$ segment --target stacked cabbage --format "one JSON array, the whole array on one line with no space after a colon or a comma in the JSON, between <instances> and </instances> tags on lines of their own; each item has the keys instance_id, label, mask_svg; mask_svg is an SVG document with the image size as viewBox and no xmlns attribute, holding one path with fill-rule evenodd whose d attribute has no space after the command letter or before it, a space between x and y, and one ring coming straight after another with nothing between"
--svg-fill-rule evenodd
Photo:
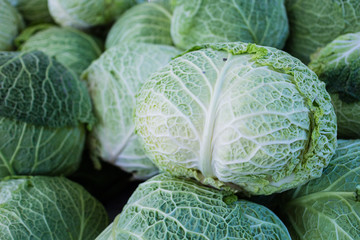
<instances>
[{"instance_id":1,"label":"stacked cabbage","mask_svg":"<svg viewBox=\"0 0 360 240\"><path fill-rule=\"evenodd\" d=\"M79 168L85 143L86 127L90 129L94 122L90 97L84 83L79 80L79 75L92 61L100 55L98 44L84 33L69 29L51 28L42 32L49 25L33 26L23 32L20 40L27 40L21 52L0 52L0 210L0 239L94 239L108 224L108 216L103 206L81 186L60 176L72 174ZM47 22L43 17L51 15L44 11L47 7L47 1L14 1L0 0L0 50L9 50L14 48L14 40L23 26L24 22L14 6L23 14L26 23ZM88 58L84 58L80 51L88 52ZM36 32L35 37L27 38ZM45 175L50 177L27 175Z\"/></svg>"},{"instance_id":2,"label":"stacked cabbage","mask_svg":"<svg viewBox=\"0 0 360 240\"><path fill-rule=\"evenodd\" d=\"M187 49L199 43L218 42L231 42L238 41L254 43L262 45L275 47L280 49L284 46L288 33L288 21L284 4L284 0L255 0L251 1L245 0L232 1L220 0L195 0L191 1L183 0L175 0L171 2L174 9L171 25L171 35L176 46L182 49Z\"/></svg>"},{"instance_id":3,"label":"stacked cabbage","mask_svg":"<svg viewBox=\"0 0 360 240\"><path fill-rule=\"evenodd\" d=\"M324 85L312 71L298 60L275 48L237 42L194 45L205 41L216 42L241 40L247 42L255 42L280 48L284 45L287 34L287 22L282 1L277 1L278 8L267 8L268 1L259 8L253 3L240 1L233 5L220 1L196 1L194 5L184 1L173 1L171 7L161 3L146 3L135 6L118 19L111 29L106 40L107 52L84 72L83 78L87 81L95 107L96 116L99 120L91 134L90 145L94 156L113 163L125 170L134 173L136 178L146 178L155 173L154 165L167 174L157 176L140 185L128 202L123 211L97 239L159 239L203 237L213 239L232 237L239 239L263 238L272 239L290 239L288 232L269 209L243 200L237 201L230 192L240 192L246 195L266 195L291 189L320 176L334 153L336 145L336 117ZM161 44L172 44L180 48L194 47L169 61L171 57L159 56L158 49L165 47ZM239 31L237 36L230 27L221 27L220 23L230 23L235 19L245 20L244 31ZM229 14L216 14L216 9L221 9L229 6ZM254 9L254 17L241 14L247 9ZM140 138L133 136L132 110L134 111L135 131ZM248 213L248 208L251 212L264 213L255 216ZM265 21L262 28L255 25L260 21ZM202 186L199 182L219 189ZM279 23L272 29L272 21ZM136 91L136 107L133 96ZM187 178L197 179L197 183ZM231 215L238 209L238 214ZM260 12L268 17L261 16Z\"/></svg>"},{"instance_id":4,"label":"stacked cabbage","mask_svg":"<svg viewBox=\"0 0 360 240\"><path fill-rule=\"evenodd\" d=\"M32 52L0 52L0 80L2 87L0 91L0 154L1 158L0 169L0 177L11 175L27 175L31 174L52 175L68 175L76 170L80 162L85 140L85 124L93 124L93 118L90 99L85 85L81 82L65 67L57 61L41 52L36 51Z\"/></svg>"},{"instance_id":5,"label":"stacked cabbage","mask_svg":"<svg viewBox=\"0 0 360 240\"><path fill-rule=\"evenodd\" d=\"M6 177L0 181L0 239L11 239L176 239L356 239L359 234L359 140L340 140L335 156L337 137L356 138L360 137L359 110L360 83L359 4L354 0L314 1L306 0L193 0L118 0L108 1L86 0L0 0L0 51L18 48L18 52L0 52L0 177ZM92 158L95 168L108 167L102 160L126 171L134 179L147 181L138 186L123 210L107 228L107 215L102 205L81 187L59 175L69 175L78 169L81 158ZM289 231L272 210L279 204ZM284 47L301 61L280 49ZM86 141L89 152L82 156ZM93 170L91 177L102 182ZM308 63L311 54L309 68L301 62ZM52 177L22 175L47 175ZM103 43L107 51L102 53Z\"/></svg>"},{"instance_id":6,"label":"stacked cabbage","mask_svg":"<svg viewBox=\"0 0 360 240\"><path fill-rule=\"evenodd\" d=\"M283 0L257 0L253 1L241 0L229 2L224 0L220 1L216 0L198 0L190 1L180 0L170 1L167 0L163 1L152 1L155 3L146 3L133 7L117 20L107 37L107 47L113 46L114 44L125 41L145 42L163 44L173 44L180 49L186 49L197 44L207 42L232 42L237 41L250 42L273 47L282 48L288 35L288 22L285 8Z\"/></svg>"}]
</instances>

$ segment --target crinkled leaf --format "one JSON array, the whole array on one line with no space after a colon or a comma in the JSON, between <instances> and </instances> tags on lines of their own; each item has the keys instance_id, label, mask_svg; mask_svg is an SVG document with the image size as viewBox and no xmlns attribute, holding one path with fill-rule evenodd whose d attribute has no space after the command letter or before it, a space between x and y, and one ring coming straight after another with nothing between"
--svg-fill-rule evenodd
<instances>
[{"instance_id":1,"label":"crinkled leaf","mask_svg":"<svg viewBox=\"0 0 360 240\"><path fill-rule=\"evenodd\" d=\"M122 212L115 220L96 240L125 239L226 239L240 239L244 240L253 239L290 239L289 233L283 224L277 216L267 208L257 204L242 200L227 202L223 199L233 195L228 192L224 192L203 186L193 181L186 180L169 177L165 175L158 175L140 185L133 194L124 208Z\"/></svg>"},{"instance_id":2,"label":"crinkled leaf","mask_svg":"<svg viewBox=\"0 0 360 240\"><path fill-rule=\"evenodd\" d=\"M73 127L51 128L42 126L38 126L2 117L0 117L0 178L11 175L68 175L74 172L79 166L84 145L85 133L83 126Z\"/></svg>"},{"instance_id":3,"label":"crinkled leaf","mask_svg":"<svg viewBox=\"0 0 360 240\"><path fill-rule=\"evenodd\" d=\"M52 127L76 126L80 123L88 123L92 124L93 120L91 109L91 102L85 85L81 82L66 68L54 59L39 51L25 53L13 52L0 52L0 116L37 125Z\"/></svg>"},{"instance_id":4,"label":"crinkled leaf","mask_svg":"<svg viewBox=\"0 0 360 240\"><path fill-rule=\"evenodd\" d=\"M29 177L23 178L6 179L0 182L0 239L5 240L20 239L24 240L31 239L84 239L92 240L106 227L108 220L106 212L103 206L95 199L81 186L64 178L56 177Z\"/></svg>"}]
</instances>

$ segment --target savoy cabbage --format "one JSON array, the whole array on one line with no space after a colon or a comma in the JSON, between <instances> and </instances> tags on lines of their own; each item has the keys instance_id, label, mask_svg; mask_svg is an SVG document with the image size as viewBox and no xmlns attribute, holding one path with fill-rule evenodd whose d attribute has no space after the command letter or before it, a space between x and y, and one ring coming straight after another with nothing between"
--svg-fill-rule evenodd
<instances>
[{"instance_id":1,"label":"savoy cabbage","mask_svg":"<svg viewBox=\"0 0 360 240\"><path fill-rule=\"evenodd\" d=\"M342 35L337 38L311 56L311 61L309 66L319 77L319 79L325 82L327 90L330 93L337 117L338 131L339 137L354 138L360 138L360 32Z\"/></svg>"},{"instance_id":2,"label":"savoy cabbage","mask_svg":"<svg viewBox=\"0 0 360 240\"><path fill-rule=\"evenodd\" d=\"M282 51L272 48L237 42L233 43L207 44L196 47L172 60L169 64L153 74L145 83L138 94L135 112L135 130L143 141L147 154L160 169L176 176L187 176L220 188L224 187L257 195L283 191L295 187L321 175L323 169L328 163L335 150L336 142L336 118L329 94L325 91L325 86L312 71L297 59Z\"/></svg>"},{"instance_id":3,"label":"savoy cabbage","mask_svg":"<svg viewBox=\"0 0 360 240\"><path fill-rule=\"evenodd\" d=\"M48 22L52 22L53 20L49 12L48 7L48 0L7 0L10 4L16 8L27 22L31 24L43 23Z\"/></svg>"},{"instance_id":4,"label":"savoy cabbage","mask_svg":"<svg viewBox=\"0 0 360 240\"><path fill-rule=\"evenodd\" d=\"M170 32L171 14L168 10L161 5L156 3L143 3L135 6L126 12L116 21L107 35L106 44L106 48L109 48L120 43L131 42L142 42L158 44L173 45L173 44Z\"/></svg>"},{"instance_id":5,"label":"savoy cabbage","mask_svg":"<svg viewBox=\"0 0 360 240\"><path fill-rule=\"evenodd\" d=\"M108 222L108 217L104 207L81 186L65 178L59 177L25 177L7 178L0 181L0 239L5 240L17 240L44 239L48 240L63 239L72 239L93 240L106 226Z\"/></svg>"},{"instance_id":6,"label":"savoy cabbage","mask_svg":"<svg viewBox=\"0 0 360 240\"><path fill-rule=\"evenodd\" d=\"M91 126L94 121L90 98L85 85L76 78L74 74L56 60L38 51L32 52L0 52L0 161L0 177L11 175L26 175L30 174L53 175L69 174L75 171L79 164L85 139L85 129L84 124Z\"/></svg>"},{"instance_id":7,"label":"savoy cabbage","mask_svg":"<svg viewBox=\"0 0 360 240\"><path fill-rule=\"evenodd\" d=\"M24 26L23 20L22 17L16 9L7 2L7 0L0 0L0 51L8 50L12 49L13 46L13 42L15 38Z\"/></svg>"},{"instance_id":8,"label":"savoy cabbage","mask_svg":"<svg viewBox=\"0 0 360 240\"><path fill-rule=\"evenodd\" d=\"M150 44L148 43L123 43L115 46L107 50L98 60L94 61L84 73L82 77L88 84L89 91L94 104L94 110L97 122L91 132L89 138L91 153L93 157L102 159L122 168L123 170L134 173L137 178L145 178L157 173L157 169L152 162L148 159L138 138L134 133L133 113L135 105L135 94L146 79L151 74L169 62L171 58L178 54L178 50L170 46Z\"/></svg>"},{"instance_id":9,"label":"savoy cabbage","mask_svg":"<svg viewBox=\"0 0 360 240\"><path fill-rule=\"evenodd\" d=\"M90 35L72 28L61 28L56 26L40 24L30 27L26 29L16 38L16 42L20 45L19 48L22 51L32 51L36 50L41 51L52 57L70 69L78 76L90 65L92 61L98 58L102 52L98 42Z\"/></svg>"},{"instance_id":10,"label":"savoy cabbage","mask_svg":"<svg viewBox=\"0 0 360 240\"><path fill-rule=\"evenodd\" d=\"M229 192L224 192L203 186L193 181L170 177L162 174L152 178L145 182L139 185L120 214L115 219L113 223L106 228L102 234L97 237L97 240L105 240L126 239L130 240L141 239L150 239L154 240L167 239L232 239L247 240L251 239L284 240L289 240L291 239L287 229L278 217L270 210L263 206L244 200L237 200L237 197Z\"/></svg>"},{"instance_id":11,"label":"savoy cabbage","mask_svg":"<svg viewBox=\"0 0 360 240\"><path fill-rule=\"evenodd\" d=\"M261 45L270 46L278 48L282 48L284 45L289 32L288 23L284 2L284 0L239 0L235 1L221 0L172 0L173 14L171 22L171 34L176 47L183 49L187 49L196 44L214 42L231 42L238 41L254 43Z\"/></svg>"},{"instance_id":12,"label":"savoy cabbage","mask_svg":"<svg viewBox=\"0 0 360 240\"><path fill-rule=\"evenodd\" d=\"M288 52L301 60L305 63L309 62L310 57L318 48L323 47L337 37L341 35L360 31L360 5L358 0L285 0L289 20L290 28L290 35L285 47Z\"/></svg>"},{"instance_id":13,"label":"savoy cabbage","mask_svg":"<svg viewBox=\"0 0 360 240\"><path fill-rule=\"evenodd\" d=\"M134 0L113 0L109 1L99 0L48 0L48 7L51 15L55 21L57 23L62 26L70 26L75 28L84 29L99 25L104 24L111 22L123 13L123 12L134 4Z\"/></svg>"}]
</instances>

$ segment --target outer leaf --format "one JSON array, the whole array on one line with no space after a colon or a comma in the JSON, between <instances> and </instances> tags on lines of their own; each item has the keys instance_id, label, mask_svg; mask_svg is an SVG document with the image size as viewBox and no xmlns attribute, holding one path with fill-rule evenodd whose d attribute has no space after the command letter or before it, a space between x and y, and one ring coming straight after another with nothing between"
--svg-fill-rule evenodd
<instances>
[{"instance_id":1,"label":"outer leaf","mask_svg":"<svg viewBox=\"0 0 360 240\"><path fill-rule=\"evenodd\" d=\"M317 73L320 79L326 83L326 88L332 96L333 105L334 105L337 116L338 128L338 133L341 137L360 138L360 117L359 113L360 105L360 31L359 33L347 34L340 36L313 55L309 67Z\"/></svg>"},{"instance_id":2,"label":"outer leaf","mask_svg":"<svg viewBox=\"0 0 360 240\"><path fill-rule=\"evenodd\" d=\"M171 26L171 34L176 47L186 49L198 44L213 42L229 42L240 41L253 43L280 48L284 46L288 33L288 21L284 4L284 0L255 0L251 1L245 0L230 1L226 0L195 0L191 1L183 0L176 0L171 2L174 6L173 16Z\"/></svg>"},{"instance_id":3,"label":"outer leaf","mask_svg":"<svg viewBox=\"0 0 360 240\"><path fill-rule=\"evenodd\" d=\"M7 0L0 0L0 51L9 50L12 48L14 39L18 34L21 30L23 26L23 21L21 16L15 8L9 4Z\"/></svg>"},{"instance_id":4,"label":"outer leaf","mask_svg":"<svg viewBox=\"0 0 360 240\"><path fill-rule=\"evenodd\" d=\"M133 5L133 0L114 0L110 1L88 0L79 0L75 1L71 0L48 0L48 5L50 13L56 22L62 26L70 26L76 28L82 29L89 28L94 26L108 23L112 21L123 13L127 9Z\"/></svg>"},{"instance_id":5,"label":"outer leaf","mask_svg":"<svg viewBox=\"0 0 360 240\"><path fill-rule=\"evenodd\" d=\"M69 71L62 65L42 52L37 51L28 53L8 52L0 52L0 116L37 125L52 127L59 127L70 126L77 127L80 122L91 124L93 120L91 110L91 102L85 86Z\"/></svg>"},{"instance_id":6,"label":"outer leaf","mask_svg":"<svg viewBox=\"0 0 360 240\"><path fill-rule=\"evenodd\" d=\"M226 186L238 191L243 191L256 195L283 191L297 186L321 175L323 167L327 165L334 152L336 144L336 121L334 111L324 84L318 80L317 76L298 60L284 52L272 48L242 43L201 45L176 58L152 76L143 86L138 94L135 115L136 130L145 143L145 148L150 157L159 168L174 175L192 177L206 183L221 188Z\"/></svg>"},{"instance_id":7,"label":"outer leaf","mask_svg":"<svg viewBox=\"0 0 360 240\"><path fill-rule=\"evenodd\" d=\"M23 16L25 20L32 24L53 22L51 21L53 21L48 9L48 1L46 0L8 0L8 2L16 8L21 14Z\"/></svg>"},{"instance_id":8,"label":"outer leaf","mask_svg":"<svg viewBox=\"0 0 360 240\"><path fill-rule=\"evenodd\" d=\"M310 181L309 183L290 192L291 200L286 204L285 211L289 219L293 229L295 239L319 239L350 240L357 239L360 235L360 203L359 198L360 176L360 141L356 140L348 141L340 140L336 153L329 165L325 170L321 178Z\"/></svg>"},{"instance_id":9,"label":"outer leaf","mask_svg":"<svg viewBox=\"0 0 360 240\"><path fill-rule=\"evenodd\" d=\"M103 206L79 185L64 178L54 177L29 177L25 178L7 179L0 182L0 238L4 240L20 239L24 240L29 239L87 239L92 240L106 227L108 220L106 212Z\"/></svg>"},{"instance_id":10,"label":"outer leaf","mask_svg":"<svg viewBox=\"0 0 360 240\"><path fill-rule=\"evenodd\" d=\"M81 158L85 137L85 132L83 126L56 128L57 129L42 126L38 126L1 117L0 122L0 178L11 175L68 175L72 173L78 168Z\"/></svg>"},{"instance_id":11,"label":"outer leaf","mask_svg":"<svg viewBox=\"0 0 360 240\"><path fill-rule=\"evenodd\" d=\"M131 197L121 213L115 220L96 240L111 239L150 239L154 240L159 239L241 239L245 240L254 239L280 239L285 240L290 238L288 231L278 217L268 209L260 205L242 200L237 201L237 198L229 192L223 192L210 188L202 186L195 182L166 176L167 175L159 175L140 185Z\"/></svg>"},{"instance_id":12,"label":"outer leaf","mask_svg":"<svg viewBox=\"0 0 360 240\"><path fill-rule=\"evenodd\" d=\"M290 35L286 47L287 51L291 54L300 59L305 63L309 62L310 55L314 53L319 47L323 47L334 39L342 34L356 32L360 31L360 5L358 0L332 0L328 1L320 0L286 0L286 5L288 13L290 25Z\"/></svg>"},{"instance_id":13,"label":"outer leaf","mask_svg":"<svg viewBox=\"0 0 360 240\"><path fill-rule=\"evenodd\" d=\"M69 28L51 27L35 33L27 39L25 43L21 47L21 51L32 51L37 50L42 51L48 55L56 58L58 61L71 70L78 76L90 65L92 61L98 58L101 54L101 49L93 38L89 35L77 30ZM23 32L19 37L23 35L28 35L27 31L33 32L32 28L38 28L36 27L31 27Z\"/></svg>"},{"instance_id":14,"label":"outer leaf","mask_svg":"<svg viewBox=\"0 0 360 240\"><path fill-rule=\"evenodd\" d=\"M158 171L157 169L145 155L143 148L138 139L134 134L133 113L135 102L135 95L142 84L149 76L152 73L169 62L172 57L179 53L174 47L142 43L125 43L109 49L84 72L83 78L87 81L95 109L96 117L98 121L91 133L92 154L116 165L129 172L133 172L139 178L149 177Z\"/></svg>"},{"instance_id":15,"label":"outer leaf","mask_svg":"<svg viewBox=\"0 0 360 240\"><path fill-rule=\"evenodd\" d=\"M106 48L109 48L120 43L131 42L139 42L172 45L172 39L170 33L170 28L171 14L167 9L158 4L152 3L145 3L136 6L127 11L124 15L122 15L112 27L106 39Z\"/></svg>"}]
</instances>

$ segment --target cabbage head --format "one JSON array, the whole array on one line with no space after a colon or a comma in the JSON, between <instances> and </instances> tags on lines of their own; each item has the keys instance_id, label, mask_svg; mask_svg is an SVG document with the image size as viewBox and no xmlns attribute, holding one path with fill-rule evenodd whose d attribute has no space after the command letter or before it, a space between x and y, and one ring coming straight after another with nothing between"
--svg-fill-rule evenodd
<instances>
[{"instance_id":1,"label":"cabbage head","mask_svg":"<svg viewBox=\"0 0 360 240\"><path fill-rule=\"evenodd\" d=\"M19 47L23 51L32 51L37 50L42 51L48 55L53 57L71 70L78 76L90 65L92 61L96 59L100 56L102 51L99 45L93 37L87 34L72 28L63 28L52 26L37 25L26 29L16 40L23 41L25 42Z\"/></svg>"},{"instance_id":2,"label":"cabbage head","mask_svg":"<svg viewBox=\"0 0 360 240\"><path fill-rule=\"evenodd\" d=\"M103 206L81 186L63 177L26 177L6 178L0 182L0 239L5 240L22 239L72 239L93 240L107 225L108 219L107 214Z\"/></svg>"},{"instance_id":3,"label":"cabbage head","mask_svg":"<svg viewBox=\"0 0 360 240\"><path fill-rule=\"evenodd\" d=\"M310 55L314 53L317 49L323 47L337 37L347 33L360 32L360 7L359 0L285 0L289 20L290 28L290 34L286 46L286 50L292 55L298 58L307 64L310 59Z\"/></svg>"},{"instance_id":4,"label":"cabbage head","mask_svg":"<svg viewBox=\"0 0 360 240\"><path fill-rule=\"evenodd\" d=\"M160 169L177 176L192 177L204 183L220 188L230 188L236 191L242 191L255 195L269 194L286 190L295 187L321 175L323 169L328 163L335 150L336 142L336 119L329 95L325 89L325 84L318 79L315 73L297 59L282 51L273 48L238 42L200 45L177 57L160 70L154 73L149 80L145 82L138 94L135 115L135 128L144 143L147 154Z\"/></svg>"},{"instance_id":5,"label":"cabbage head","mask_svg":"<svg viewBox=\"0 0 360 240\"><path fill-rule=\"evenodd\" d=\"M326 83L326 87L331 96L337 117L338 129L338 136L346 138L360 138L360 32L342 35L314 54L313 53L309 67L320 77L318 78Z\"/></svg>"},{"instance_id":6,"label":"cabbage head","mask_svg":"<svg viewBox=\"0 0 360 240\"><path fill-rule=\"evenodd\" d=\"M23 20L21 16L17 10L11 5L9 4L7 0L0 0L0 51L10 50L13 46L13 42L16 36L17 36L24 26Z\"/></svg>"},{"instance_id":7,"label":"cabbage head","mask_svg":"<svg viewBox=\"0 0 360 240\"><path fill-rule=\"evenodd\" d=\"M237 197L229 192L221 191L206 187L189 180L180 179L163 175L158 175L139 185L122 211L101 235L96 238L98 240L104 240L127 239L131 240L140 239L148 240L177 239L238 239L247 240L251 239L284 240L289 240L291 239L287 229L278 217L271 211L265 207L245 200L237 200Z\"/></svg>"},{"instance_id":8,"label":"cabbage head","mask_svg":"<svg viewBox=\"0 0 360 240\"><path fill-rule=\"evenodd\" d=\"M156 3L143 3L133 7L122 15L111 28L106 40L106 48L109 48L120 43L131 42L140 42L169 45L173 45L170 31L171 13L161 5Z\"/></svg>"},{"instance_id":9,"label":"cabbage head","mask_svg":"<svg viewBox=\"0 0 360 240\"><path fill-rule=\"evenodd\" d=\"M84 72L83 78L87 83L94 106L94 110L97 122L90 134L90 147L92 154L95 159L100 158L117 166L128 172L132 172L138 178L146 178L157 173L157 169L144 153L143 148L138 138L134 133L133 112L135 105L135 95L142 84L151 74L168 63L172 58L180 52L173 47L169 46L141 43L123 43L115 46L109 49Z\"/></svg>"},{"instance_id":10,"label":"cabbage head","mask_svg":"<svg viewBox=\"0 0 360 240\"><path fill-rule=\"evenodd\" d=\"M0 178L10 175L66 175L72 173L78 168L84 144L85 134L84 124L92 125L93 119L91 108L91 102L85 86L69 71L57 61L41 52L36 51L27 53L15 52L0 52L0 81L1 85L0 92Z\"/></svg>"},{"instance_id":11,"label":"cabbage head","mask_svg":"<svg viewBox=\"0 0 360 240\"><path fill-rule=\"evenodd\" d=\"M69 26L80 29L84 29L99 25L110 23L123 13L127 9L133 5L133 0L114 0L110 1L98 0L48 0L48 5L50 13L53 18L55 22L62 26Z\"/></svg>"},{"instance_id":12,"label":"cabbage head","mask_svg":"<svg viewBox=\"0 0 360 240\"><path fill-rule=\"evenodd\" d=\"M171 24L171 34L176 47L187 49L196 44L219 42L229 42L240 41L275 47L282 48L288 35L288 21L284 4L284 0L239 0L235 1L221 0L195 0L191 1L185 0L172 0L173 16Z\"/></svg>"},{"instance_id":13,"label":"cabbage head","mask_svg":"<svg viewBox=\"0 0 360 240\"><path fill-rule=\"evenodd\" d=\"M319 239L350 240L359 239L360 233L360 140L339 140L336 152L329 165L324 171L323 175L319 178L311 181L304 185L287 193L290 199L285 205L284 210L288 218L293 240L301 239L305 240L312 239Z\"/></svg>"},{"instance_id":14,"label":"cabbage head","mask_svg":"<svg viewBox=\"0 0 360 240\"><path fill-rule=\"evenodd\" d=\"M48 7L48 0L8 0L8 2L12 5L20 12L24 19L26 21L31 24L46 23L53 22L53 20L49 12Z\"/></svg>"}]
</instances>

